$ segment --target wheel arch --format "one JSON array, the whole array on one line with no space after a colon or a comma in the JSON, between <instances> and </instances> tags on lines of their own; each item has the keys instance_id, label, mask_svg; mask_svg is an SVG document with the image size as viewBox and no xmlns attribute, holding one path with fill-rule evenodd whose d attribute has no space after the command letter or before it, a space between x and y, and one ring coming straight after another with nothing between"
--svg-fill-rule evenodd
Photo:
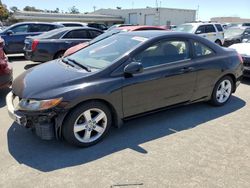
<instances>
[{"instance_id":1,"label":"wheel arch","mask_svg":"<svg viewBox=\"0 0 250 188\"><path fill-rule=\"evenodd\" d=\"M118 114L115 108L111 103L104 99L90 99L83 101L77 104L70 109L67 113L64 118L65 119L69 113L71 111L81 105L85 103L90 103L95 101L96 102L100 102L107 106L111 111L112 120L113 124L112 125L116 127L120 127L121 125L121 119Z\"/></svg>"},{"instance_id":2,"label":"wheel arch","mask_svg":"<svg viewBox=\"0 0 250 188\"><path fill-rule=\"evenodd\" d=\"M232 79L233 83L233 92L232 90L233 94L236 90L236 76L232 73L228 73L222 76L218 79L217 79L216 83L221 79L227 76L228 76Z\"/></svg>"}]
</instances>

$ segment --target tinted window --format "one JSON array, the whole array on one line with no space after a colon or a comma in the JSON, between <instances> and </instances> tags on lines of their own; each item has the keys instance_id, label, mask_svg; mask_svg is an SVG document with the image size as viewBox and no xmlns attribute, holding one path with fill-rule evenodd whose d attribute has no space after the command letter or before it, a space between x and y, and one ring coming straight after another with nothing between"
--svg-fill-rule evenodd
<instances>
[{"instance_id":1,"label":"tinted window","mask_svg":"<svg viewBox=\"0 0 250 188\"><path fill-rule=\"evenodd\" d=\"M91 37L94 38L102 34L102 32L94 30L89 30Z\"/></svg>"},{"instance_id":2,"label":"tinted window","mask_svg":"<svg viewBox=\"0 0 250 188\"><path fill-rule=\"evenodd\" d=\"M92 38L87 34L89 33L85 30L74 30L69 32L62 38L68 38L75 39L73 38L78 39L76 38L81 39L87 39Z\"/></svg>"},{"instance_id":3,"label":"tinted window","mask_svg":"<svg viewBox=\"0 0 250 188\"><path fill-rule=\"evenodd\" d=\"M222 26L219 24L215 24L216 27L219 32L222 32L223 30Z\"/></svg>"},{"instance_id":4,"label":"tinted window","mask_svg":"<svg viewBox=\"0 0 250 188\"><path fill-rule=\"evenodd\" d=\"M20 25L15 27L11 29L9 30L11 30L15 33L27 33L28 31L28 29L29 25L27 24L23 24L25 25Z\"/></svg>"},{"instance_id":5,"label":"tinted window","mask_svg":"<svg viewBox=\"0 0 250 188\"><path fill-rule=\"evenodd\" d=\"M250 26L250 23L243 23L242 26Z\"/></svg>"},{"instance_id":6,"label":"tinted window","mask_svg":"<svg viewBox=\"0 0 250 188\"><path fill-rule=\"evenodd\" d=\"M65 24L67 23L63 24L65 27L82 27L84 25L80 24L70 23Z\"/></svg>"},{"instance_id":7,"label":"tinted window","mask_svg":"<svg viewBox=\"0 0 250 188\"><path fill-rule=\"evenodd\" d=\"M141 62L144 68L160 65L182 60L189 59L189 54L188 43L184 41L163 41L165 42L160 42L152 46L151 46L136 56L134 57L134 61L139 62Z\"/></svg>"},{"instance_id":8,"label":"tinted window","mask_svg":"<svg viewBox=\"0 0 250 188\"><path fill-rule=\"evenodd\" d=\"M29 32L44 32L52 30L56 28L57 27L53 25L39 24L32 24L30 28L29 27Z\"/></svg>"},{"instance_id":9,"label":"tinted window","mask_svg":"<svg viewBox=\"0 0 250 188\"><path fill-rule=\"evenodd\" d=\"M199 57L204 56L206 56L214 53L213 50L206 46L198 42L194 42L194 50L195 56Z\"/></svg>"},{"instance_id":10,"label":"tinted window","mask_svg":"<svg viewBox=\"0 0 250 188\"><path fill-rule=\"evenodd\" d=\"M205 32L205 26L199 26L195 33L198 34L206 33Z\"/></svg>"},{"instance_id":11,"label":"tinted window","mask_svg":"<svg viewBox=\"0 0 250 188\"><path fill-rule=\"evenodd\" d=\"M206 25L205 28L205 32L207 33L216 32L216 31L213 25Z\"/></svg>"}]
</instances>

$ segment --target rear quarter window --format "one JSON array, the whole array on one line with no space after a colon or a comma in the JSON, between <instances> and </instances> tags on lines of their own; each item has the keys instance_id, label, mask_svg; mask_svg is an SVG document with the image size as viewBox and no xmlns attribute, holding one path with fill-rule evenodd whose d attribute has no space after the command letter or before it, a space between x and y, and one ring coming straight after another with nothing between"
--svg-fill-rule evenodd
<instances>
[{"instance_id":1,"label":"rear quarter window","mask_svg":"<svg viewBox=\"0 0 250 188\"><path fill-rule=\"evenodd\" d=\"M205 45L199 42L195 41L193 42L194 50L194 55L197 57L203 57L211 55L215 53L212 49Z\"/></svg>"}]
</instances>

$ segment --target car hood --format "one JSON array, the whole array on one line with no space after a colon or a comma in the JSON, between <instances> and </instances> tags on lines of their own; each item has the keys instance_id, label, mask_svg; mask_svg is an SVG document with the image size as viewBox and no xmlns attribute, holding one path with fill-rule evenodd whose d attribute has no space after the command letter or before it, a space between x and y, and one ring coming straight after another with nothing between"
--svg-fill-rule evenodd
<instances>
[{"instance_id":1,"label":"car hood","mask_svg":"<svg viewBox=\"0 0 250 188\"><path fill-rule=\"evenodd\" d=\"M250 43L237 43L239 44L234 44L229 47L230 48L235 49L239 54L244 55L250 56Z\"/></svg>"},{"instance_id":2,"label":"car hood","mask_svg":"<svg viewBox=\"0 0 250 188\"><path fill-rule=\"evenodd\" d=\"M39 65L33 68L29 69L17 77L14 81L12 87L13 93L21 98L32 99L47 99L56 97L60 96L61 92L65 90L66 87L69 88L73 85L81 84L84 82L81 80L93 73L89 73L82 69L80 70L69 66L61 62L61 60L55 60L50 62Z\"/></svg>"}]
</instances>

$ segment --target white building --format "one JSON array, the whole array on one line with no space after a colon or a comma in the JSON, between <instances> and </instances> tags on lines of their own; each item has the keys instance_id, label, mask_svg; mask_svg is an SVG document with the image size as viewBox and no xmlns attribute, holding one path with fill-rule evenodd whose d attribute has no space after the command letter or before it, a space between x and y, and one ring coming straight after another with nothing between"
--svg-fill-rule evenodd
<instances>
[{"instance_id":1,"label":"white building","mask_svg":"<svg viewBox=\"0 0 250 188\"><path fill-rule=\"evenodd\" d=\"M94 14L74 14L54 13L38 12L24 11L19 11L14 13L14 18L19 21L40 21L51 22L64 21L71 22L69 21L82 22L90 22L103 23L107 25L112 25L115 23L123 23L124 21L124 19L119 16L106 15Z\"/></svg>"},{"instance_id":2,"label":"white building","mask_svg":"<svg viewBox=\"0 0 250 188\"><path fill-rule=\"evenodd\" d=\"M139 9L100 9L92 13L93 14L100 14L105 15L120 16L125 19L125 23L129 24L150 25L177 25L182 24L187 22L191 22L196 20L196 10L184 9L161 8L141 8Z\"/></svg>"}]
</instances>

